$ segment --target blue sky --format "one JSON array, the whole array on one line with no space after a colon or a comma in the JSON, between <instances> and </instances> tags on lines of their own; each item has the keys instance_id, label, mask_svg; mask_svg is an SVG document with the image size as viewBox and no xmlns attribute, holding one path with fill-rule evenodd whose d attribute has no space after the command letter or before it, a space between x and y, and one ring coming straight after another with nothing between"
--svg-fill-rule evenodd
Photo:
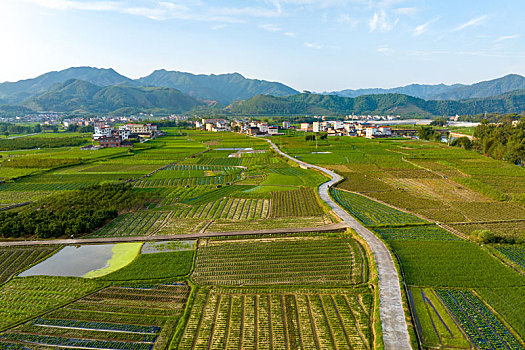
<instances>
[{"instance_id":1,"label":"blue sky","mask_svg":"<svg viewBox=\"0 0 525 350\"><path fill-rule=\"evenodd\" d=\"M224 0L104 0L0 0L0 81L12 81L32 77L49 71L84 65L112 68L129 77L141 77L161 68L199 73L224 73L237 71L247 77L280 81L299 90L328 91L347 88L390 87L415 83L470 83L494 78L510 73L525 74L525 33L522 26L525 2L521 0L478 1L426 0Z\"/></svg>"}]
</instances>

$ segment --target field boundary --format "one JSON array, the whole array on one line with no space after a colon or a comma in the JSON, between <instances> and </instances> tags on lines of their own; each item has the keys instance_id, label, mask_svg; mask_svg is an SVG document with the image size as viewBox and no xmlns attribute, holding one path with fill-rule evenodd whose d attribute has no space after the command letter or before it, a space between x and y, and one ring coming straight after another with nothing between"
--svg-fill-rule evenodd
<instances>
[{"instance_id":1,"label":"field boundary","mask_svg":"<svg viewBox=\"0 0 525 350\"><path fill-rule=\"evenodd\" d=\"M342 221L338 223L317 227L295 228L284 228L261 230L235 231L219 232L209 232L189 234L168 235L148 236L129 236L117 237L97 238L75 239L61 239L42 241L43 240L27 241L22 241L0 242L0 247L19 246L44 245L69 245L86 244L109 243L138 242L159 241L178 240L195 239L213 237L230 236L253 235L278 234L313 232L325 232L345 230L350 226Z\"/></svg>"}]
</instances>

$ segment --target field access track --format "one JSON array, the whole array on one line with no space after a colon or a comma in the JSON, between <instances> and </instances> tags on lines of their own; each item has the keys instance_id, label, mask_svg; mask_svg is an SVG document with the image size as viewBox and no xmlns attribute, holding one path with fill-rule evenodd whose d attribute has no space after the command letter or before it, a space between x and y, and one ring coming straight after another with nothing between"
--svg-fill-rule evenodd
<instances>
[{"instance_id":1,"label":"field access track","mask_svg":"<svg viewBox=\"0 0 525 350\"><path fill-rule=\"evenodd\" d=\"M344 230L349 226L343 222L317 227L297 228L284 228L260 230L221 232L209 232L189 234L162 235L148 236L133 236L111 237L97 238L75 239L62 239L40 240L14 241L8 241L0 242L0 247L17 246L44 245L69 245L86 244L109 243L138 242L180 240L195 239L213 237L252 235L279 234L293 233L312 232L322 232Z\"/></svg>"},{"instance_id":2,"label":"field access track","mask_svg":"<svg viewBox=\"0 0 525 350\"><path fill-rule=\"evenodd\" d=\"M362 225L335 202L330 196L329 191L330 187L345 179L336 173L320 166L312 165L296 159L283 152L271 141L267 140L276 152L306 168L315 169L320 171L332 178L332 180L326 182L319 186L319 194L322 200L326 202L336 214L365 240L373 251L378 270L380 301L380 314L383 332L383 337L385 348L389 350L406 349L411 349L410 341L403 307L402 296L399 281L399 277L391 255L385 244L370 231Z\"/></svg>"}]
</instances>

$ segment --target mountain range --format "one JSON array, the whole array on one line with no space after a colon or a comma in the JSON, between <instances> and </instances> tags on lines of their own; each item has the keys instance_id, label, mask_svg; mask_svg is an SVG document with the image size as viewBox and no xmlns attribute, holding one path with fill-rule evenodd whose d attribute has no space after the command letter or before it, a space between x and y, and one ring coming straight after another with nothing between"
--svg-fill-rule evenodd
<instances>
[{"instance_id":1,"label":"mountain range","mask_svg":"<svg viewBox=\"0 0 525 350\"><path fill-rule=\"evenodd\" d=\"M525 89L525 77L515 74L510 74L503 77L470 85L457 84L449 85L442 84L434 85L427 85L413 84L405 86L388 89L361 89L353 90L349 89L325 93L345 97L356 97L364 95L396 93L403 94L428 100L456 100L478 98L488 97L500 95L515 90Z\"/></svg>"},{"instance_id":2,"label":"mountain range","mask_svg":"<svg viewBox=\"0 0 525 350\"><path fill-rule=\"evenodd\" d=\"M492 80L470 85L420 85L416 84L390 89L373 89L345 90L322 94L300 93L294 89L281 83L247 78L238 73L214 75L198 75L175 71L157 70L148 76L137 79L130 79L113 70L88 67L74 67L62 71L46 73L36 78L12 82L0 83L0 115L15 115L24 113L49 111L73 113L104 113L127 114L139 112L170 113L182 113L190 111L208 112L224 114L395 114L414 116L473 114L488 112L508 113L525 111L525 77L513 74Z\"/></svg>"}]
</instances>

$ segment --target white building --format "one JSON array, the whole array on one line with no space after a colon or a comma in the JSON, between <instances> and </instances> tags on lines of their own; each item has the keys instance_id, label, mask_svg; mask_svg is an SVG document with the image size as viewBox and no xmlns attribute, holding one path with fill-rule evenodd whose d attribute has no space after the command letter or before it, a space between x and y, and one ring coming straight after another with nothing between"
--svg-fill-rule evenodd
<instances>
[{"instance_id":1,"label":"white building","mask_svg":"<svg viewBox=\"0 0 525 350\"><path fill-rule=\"evenodd\" d=\"M372 126L374 127L368 127L366 128L366 132L365 137L368 138L372 138L376 137L381 136L381 132L378 127Z\"/></svg>"},{"instance_id":2,"label":"white building","mask_svg":"<svg viewBox=\"0 0 525 350\"><path fill-rule=\"evenodd\" d=\"M282 128L285 129L289 129L291 127L291 123L288 121L283 121L282 124Z\"/></svg>"},{"instance_id":3,"label":"white building","mask_svg":"<svg viewBox=\"0 0 525 350\"><path fill-rule=\"evenodd\" d=\"M120 126L118 132L118 133L122 140L125 140L129 139L131 132L131 130L125 126Z\"/></svg>"},{"instance_id":4,"label":"white building","mask_svg":"<svg viewBox=\"0 0 525 350\"><path fill-rule=\"evenodd\" d=\"M313 122L313 132L322 132L326 131L326 127L324 121L323 123L319 122Z\"/></svg>"},{"instance_id":5,"label":"white building","mask_svg":"<svg viewBox=\"0 0 525 350\"><path fill-rule=\"evenodd\" d=\"M309 123L301 123L300 130L303 131L308 131L309 127L310 127Z\"/></svg>"},{"instance_id":6,"label":"white building","mask_svg":"<svg viewBox=\"0 0 525 350\"><path fill-rule=\"evenodd\" d=\"M97 140L101 138L107 137L111 137L114 130L113 126L105 125L103 126L95 126L94 129L93 140Z\"/></svg>"},{"instance_id":7,"label":"white building","mask_svg":"<svg viewBox=\"0 0 525 350\"><path fill-rule=\"evenodd\" d=\"M268 135L277 135L279 131L278 127L274 126L270 126L269 128L268 126Z\"/></svg>"},{"instance_id":8,"label":"white building","mask_svg":"<svg viewBox=\"0 0 525 350\"><path fill-rule=\"evenodd\" d=\"M260 123L259 122L258 127L261 133L267 133L268 131L268 124L264 123Z\"/></svg>"}]
</instances>

